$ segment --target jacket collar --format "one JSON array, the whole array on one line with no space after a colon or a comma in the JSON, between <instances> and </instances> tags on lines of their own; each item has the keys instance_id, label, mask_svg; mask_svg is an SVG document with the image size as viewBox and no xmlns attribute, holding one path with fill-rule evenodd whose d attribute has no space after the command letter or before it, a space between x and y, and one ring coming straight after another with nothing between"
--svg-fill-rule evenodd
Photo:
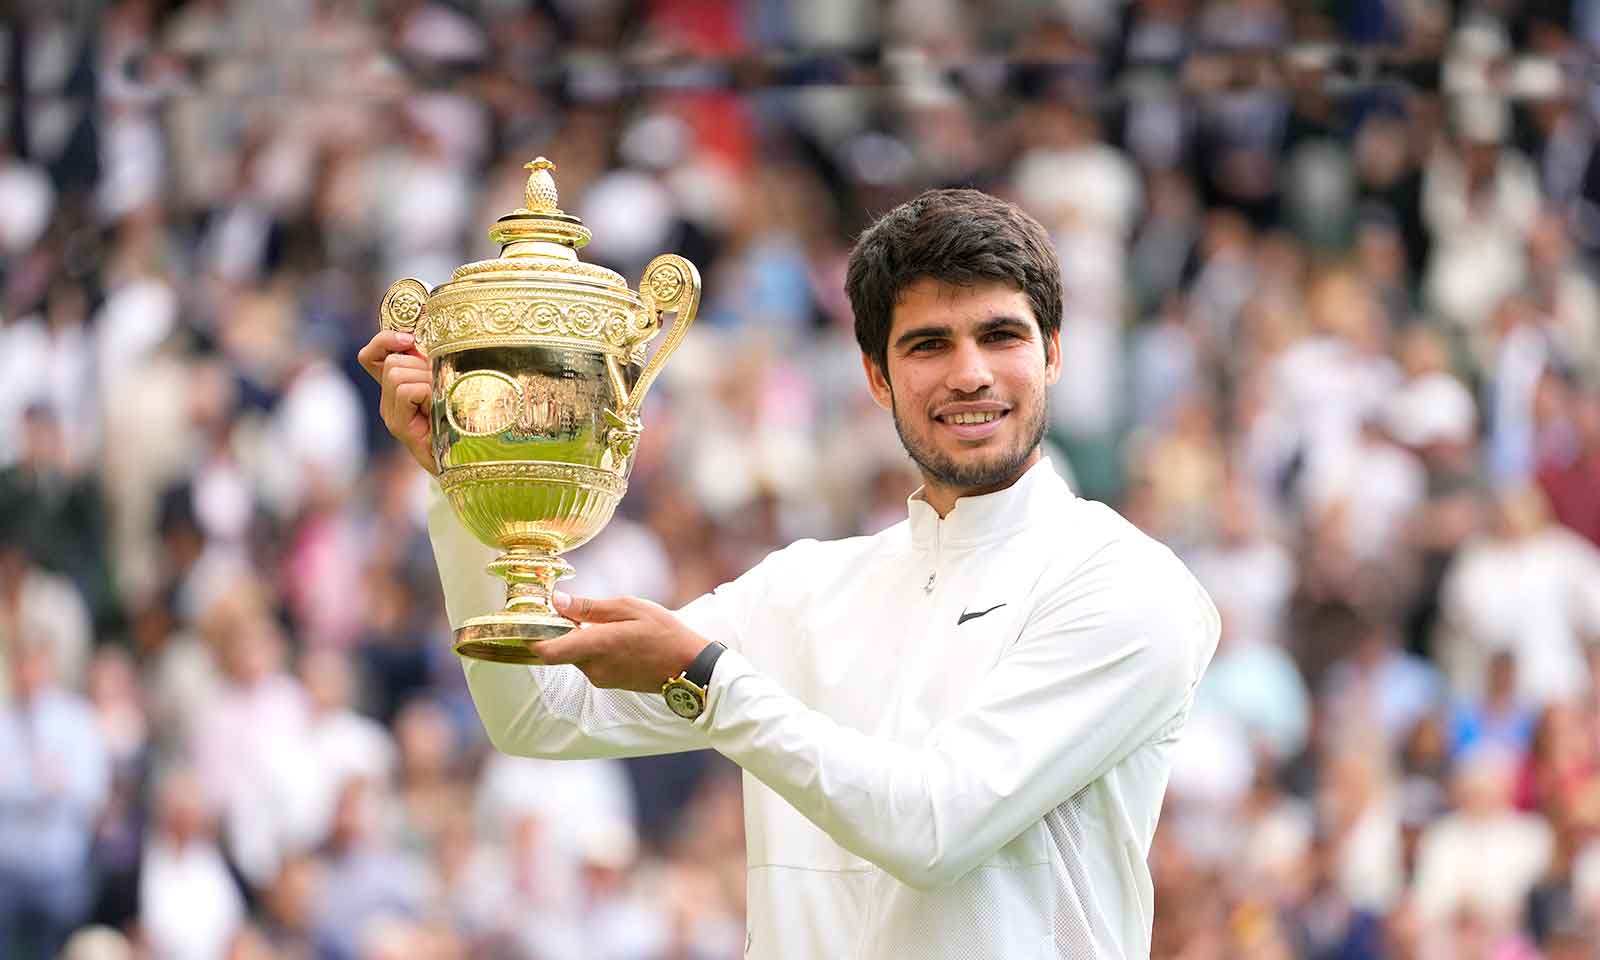
<instances>
[{"instance_id":1,"label":"jacket collar","mask_svg":"<svg viewBox=\"0 0 1600 960\"><path fill-rule=\"evenodd\" d=\"M1042 457L1010 486L992 493L959 498L947 516L941 519L933 508L922 498L923 488L919 487L907 500L910 530L913 543L916 547L951 546L968 546L1008 536L1028 526L1033 519L1052 507L1059 509L1061 498L1073 499L1073 493L1054 471L1048 457Z\"/></svg>"}]
</instances>

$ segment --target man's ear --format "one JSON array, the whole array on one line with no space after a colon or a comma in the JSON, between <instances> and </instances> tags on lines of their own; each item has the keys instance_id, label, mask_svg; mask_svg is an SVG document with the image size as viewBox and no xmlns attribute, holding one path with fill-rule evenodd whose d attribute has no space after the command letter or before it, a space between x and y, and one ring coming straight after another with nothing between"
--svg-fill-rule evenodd
<instances>
[{"instance_id":1,"label":"man's ear","mask_svg":"<svg viewBox=\"0 0 1600 960\"><path fill-rule=\"evenodd\" d=\"M1061 372L1062 363L1061 350L1061 332L1059 326L1046 340L1046 382L1052 385L1058 382Z\"/></svg>"},{"instance_id":2,"label":"man's ear","mask_svg":"<svg viewBox=\"0 0 1600 960\"><path fill-rule=\"evenodd\" d=\"M876 403L885 410L892 410L892 391L885 370L869 355L862 353L862 361L869 388Z\"/></svg>"}]
</instances>

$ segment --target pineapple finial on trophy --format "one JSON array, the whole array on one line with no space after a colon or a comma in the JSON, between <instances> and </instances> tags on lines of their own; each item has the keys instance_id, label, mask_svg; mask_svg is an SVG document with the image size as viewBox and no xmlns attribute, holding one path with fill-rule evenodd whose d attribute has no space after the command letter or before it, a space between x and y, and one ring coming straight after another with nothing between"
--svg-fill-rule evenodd
<instances>
[{"instance_id":1,"label":"pineapple finial on trophy","mask_svg":"<svg viewBox=\"0 0 1600 960\"><path fill-rule=\"evenodd\" d=\"M559 211L558 196L553 176L554 164L542 156L524 165L524 169L531 171L524 189L524 209L530 213L538 213Z\"/></svg>"}]
</instances>

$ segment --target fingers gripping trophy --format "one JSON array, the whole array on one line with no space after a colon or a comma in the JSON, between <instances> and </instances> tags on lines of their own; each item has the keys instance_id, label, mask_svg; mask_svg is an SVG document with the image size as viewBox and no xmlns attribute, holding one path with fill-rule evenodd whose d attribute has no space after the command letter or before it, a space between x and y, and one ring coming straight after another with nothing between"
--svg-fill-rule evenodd
<instances>
[{"instance_id":1,"label":"fingers gripping trophy","mask_svg":"<svg viewBox=\"0 0 1600 960\"><path fill-rule=\"evenodd\" d=\"M698 271L687 259L667 253L649 262L637 293L615 272L579 259L577 252L592 236L580 219L559 209L551 162L541 157L530 163L523 207L496 221L489 234L502 248L499 257L458 266L449 281L430 291L418 279L401 279L389 288L379 308L382 328L411 334L431 368L432 449L440 485L456 515L482 542L503 551L487 568L508 582L508 600L500 612L470 619L454 631L454 650L464 656L497 662L538 663L526 642L558 636L576 626L553 609L553 585L574 573L561 554L589 540L608 523L624 493L640 429L639 412L646 393L692 323L701 293ZM677 314L666 340L646 363L646 348L668 314Z\"/></svg>"}]
</instances>

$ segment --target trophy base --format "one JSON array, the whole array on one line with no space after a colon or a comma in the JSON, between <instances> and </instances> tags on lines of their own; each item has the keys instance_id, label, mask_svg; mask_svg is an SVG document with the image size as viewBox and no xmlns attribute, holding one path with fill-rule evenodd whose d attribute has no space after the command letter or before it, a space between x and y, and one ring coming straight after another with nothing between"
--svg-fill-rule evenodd
<instances>
[{"instance_id":1,"label":"trophy base","mask_svg":"<svg viewBox=\"0 0 1600 960\"><path fill-rule=\"evenodd\" d=\"M541 661L527 645L529 641L550 639L564 634L576 627L574 622L554 614L519 614L503 612L469 619L453 632L453 649L459 656L499 663L538 665Z\"/></svg>"}]
</instances>

